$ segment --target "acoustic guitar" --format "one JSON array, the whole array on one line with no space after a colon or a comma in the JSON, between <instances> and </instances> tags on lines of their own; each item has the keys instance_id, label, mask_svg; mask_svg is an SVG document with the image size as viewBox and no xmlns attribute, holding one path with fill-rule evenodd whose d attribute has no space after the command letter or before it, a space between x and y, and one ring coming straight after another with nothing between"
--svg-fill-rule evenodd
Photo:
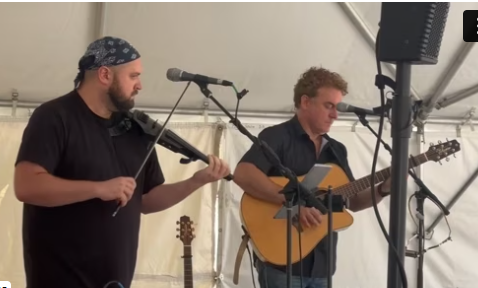
<instances>
[{"instance_id":1,"label":"acoustic guitar","mask_svg":"<svg viewBox=\"0 0 478 288\"><path fill-rule=\"evenodd\" d=\"M183 254L182 258L184 259L184 288L193 288L193 273L192 256L192 252L191 245L192 241L195 237L194 232L193 234L194 229L192 226L193 222L191 221L189 216L181 216L177 224L180 227L176 229L180 233L176 237L180 239L183 244Z\"/></svg>"},{"instance_id":2,"label":"acoustic guitar","mask_svg":"<svg viewBox=\"0 0 478 288\"><path fill-rule=\"evenodd\" d=\"M273 219L282 206L254 198L247 193L243 193L240 206L240 216L247 238L251 240L254 251L262 261L278 265L287 265L287 240L286 236L287 226L287 219ZM362 191L370 187L371 181L371 175L350 182L344 171L338 166L334 164L326 164L333 167L319 186L315 196L322 201L327 193L328 187L332 187L332 193L340 195L345 199L353 197ZM296 263L309 254L327 234L328 228L326 214L320 226L311 228L301 227L301 241L302 255L299 254L299 229L293 225L292 234L291 255L292 263ZM460 151L460 145L455 139L447 142L431 145L427 152L421 154L411 158L409 162L410 167L416 167L429 161L439 162L444 158L449 161L448 156ZM345 209L341 212L333 212L333 231L343 230L351 226L354 220L352 215ZM389 167L377 172L375 176L375 183L379 184L391 176L391 171ZM283 187L288 183L288 179L284 177L268 177L275 183ZM300 176L298 181L302 181L305 176Z\"/></svg>"}]
</instances>

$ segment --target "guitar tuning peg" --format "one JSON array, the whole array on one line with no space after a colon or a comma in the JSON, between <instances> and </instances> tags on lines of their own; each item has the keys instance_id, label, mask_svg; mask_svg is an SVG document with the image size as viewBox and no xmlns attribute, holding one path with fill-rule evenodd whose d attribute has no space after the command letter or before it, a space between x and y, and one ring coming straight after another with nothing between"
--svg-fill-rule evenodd
<instances>
[{"instance_id":1,"label":"guitar tuning peg","mask_svg":"<svg viewBox=\"0 0 478 288\"><path fill-rule=\"evenodd\" d=\"M176 221L176 224L180 224L180 222L178 221Z\"/></svg>"},{"instance_id":2,"label":"guitar tuning peg","mask_svg":"<svg viewBox=\"0 0 478 288\"><path fill-rule=\"evenodd\" d=\"M432 146L435 144L432 142L430 142L429 145Z\"/></svg>"},{"instance_id":3,"label":"guitar tuning peg","mask_svg":"<svg viewBox=\"0 0 478 288\"><path fill-rule=\"evenodd\" d=\"M441 165L442 165L441 160L440 160L437 162Z\"/></svg>"},{"instance_id":4,"label":"guitar tuning peg","mask_svg":"<svg viewBox=\"0 0 478 288\"><path fill-rule=\"evenodd\" d=\"M179 235L176 235L176 238L179 238Z\"/></svg>"},{"instance_id":5,"label":"guitar tuning peg","mask_svg":"<svg viewBox=\"0 0 478 288\"><path fill-rule=\"evenodd\" d=\"M449 142L448 138L446 138L446 141Z\"/></svg>"},{"instance_id":6,"label":"guitar tuning peg","mask_svg":"<svg viewBox=\"0 0 478 288\"><path fill-rule=\"evenodd\" d=\"M180 229L178 228L176 228L176 231L180 231Z\"/></svg>"},{"instance_id":7,"label":"guitar tuning peg","mask_svg":"<svg viewBox=\"0 0 478 288\"><path fill-rule=\"evenodd\" d=\"M437 141L439 145L440 144L443 143L439 140Z\"/></svg>"},{"instance_id":8,"label":"guitar tuning peg","mask_svg":"<svg viewBox=\"0 0 478 288\"><path fill-rule=\"evenodd\" d=\"M449 159L451 158L447 157L445 158L446 162L449 162L451 160Z\"/></svg>"},{"instance_id":9,"label":"guitar tuning peg","mask_svg":"<svg viewBox=\"0 0 478 288\"><path fill-rule=\"evenodd\" d=\"M453 154L452 154L455 159L456 157L455 153L454 152Z\"/></svg>"}]
</instances>

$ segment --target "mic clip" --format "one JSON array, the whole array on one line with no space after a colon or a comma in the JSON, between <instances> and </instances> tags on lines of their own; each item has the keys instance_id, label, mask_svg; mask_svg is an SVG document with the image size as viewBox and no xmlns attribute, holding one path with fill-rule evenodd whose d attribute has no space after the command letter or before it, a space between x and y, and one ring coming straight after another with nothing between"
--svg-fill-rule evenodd
<instances>
[{"instance_id":1,"label":"mic clip","mask_svg":"<svg viewBox=\"0 0 478 288\"><path fill-rule=\"evenodd\" d=\"M249 91L245 89L244 89L240 92L236 93L237 99L240 100L249 93Z\"/></svg>"}]
</instances>

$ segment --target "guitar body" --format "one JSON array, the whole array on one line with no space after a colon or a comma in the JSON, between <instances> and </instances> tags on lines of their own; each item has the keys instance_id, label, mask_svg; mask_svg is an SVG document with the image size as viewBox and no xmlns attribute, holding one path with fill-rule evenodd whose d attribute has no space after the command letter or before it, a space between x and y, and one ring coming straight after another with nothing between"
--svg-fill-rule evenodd
<instances>
[{"instance_id":1,"label":"guitar body","mask_svg":"<svg viewBox=\"0 0 478 288\"><path fill-rule=\"evenodd\" d=\"M287 219L273 219L282 206L257 199L244 192L241 200L240 211L242 223L249 235L254 250L257 255L262 261L285 266L287 263L287 240L286 236L287 228ZM327 235L328 229L328 216L324 215L322 223L319 227L306 228L302 228L301 236L302 256L299 252L299 231L293 224L292 229L291 255L292 263L296 263L312 252L318 243ZM318 188L323 191L326 191L330 185L332 189L350 182L344 171L338 166L334 164L326 164L332 166L332 168ZM333 230L337 231L345 229L352 225L354 220L352 215L344 208L343 212L337 212L333 213ZM284 177L269 177L274 182L283 187L288 183L288 179ZM297 178L301 181L304 175Z\"/></svg>"}]
</instances>

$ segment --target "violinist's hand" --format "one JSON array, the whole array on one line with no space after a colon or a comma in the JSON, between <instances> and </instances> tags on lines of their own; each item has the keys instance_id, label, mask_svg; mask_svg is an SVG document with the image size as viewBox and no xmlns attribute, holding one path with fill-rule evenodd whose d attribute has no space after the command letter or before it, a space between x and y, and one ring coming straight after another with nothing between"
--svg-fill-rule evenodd
<instances>
[{"instance_id":1,"label":"violinist's hand","mask_svg":"<svg viewBox=\"0 0 478 288\"><path fill-rule=\"evenodd\" d=\"M230 174L230 169L228 164L224 161L213 155L209 155L209 166L203 169L196 172L193 177L194 180L202 185L217 181L225 177Z\"/></svg>"}]
</instances>

